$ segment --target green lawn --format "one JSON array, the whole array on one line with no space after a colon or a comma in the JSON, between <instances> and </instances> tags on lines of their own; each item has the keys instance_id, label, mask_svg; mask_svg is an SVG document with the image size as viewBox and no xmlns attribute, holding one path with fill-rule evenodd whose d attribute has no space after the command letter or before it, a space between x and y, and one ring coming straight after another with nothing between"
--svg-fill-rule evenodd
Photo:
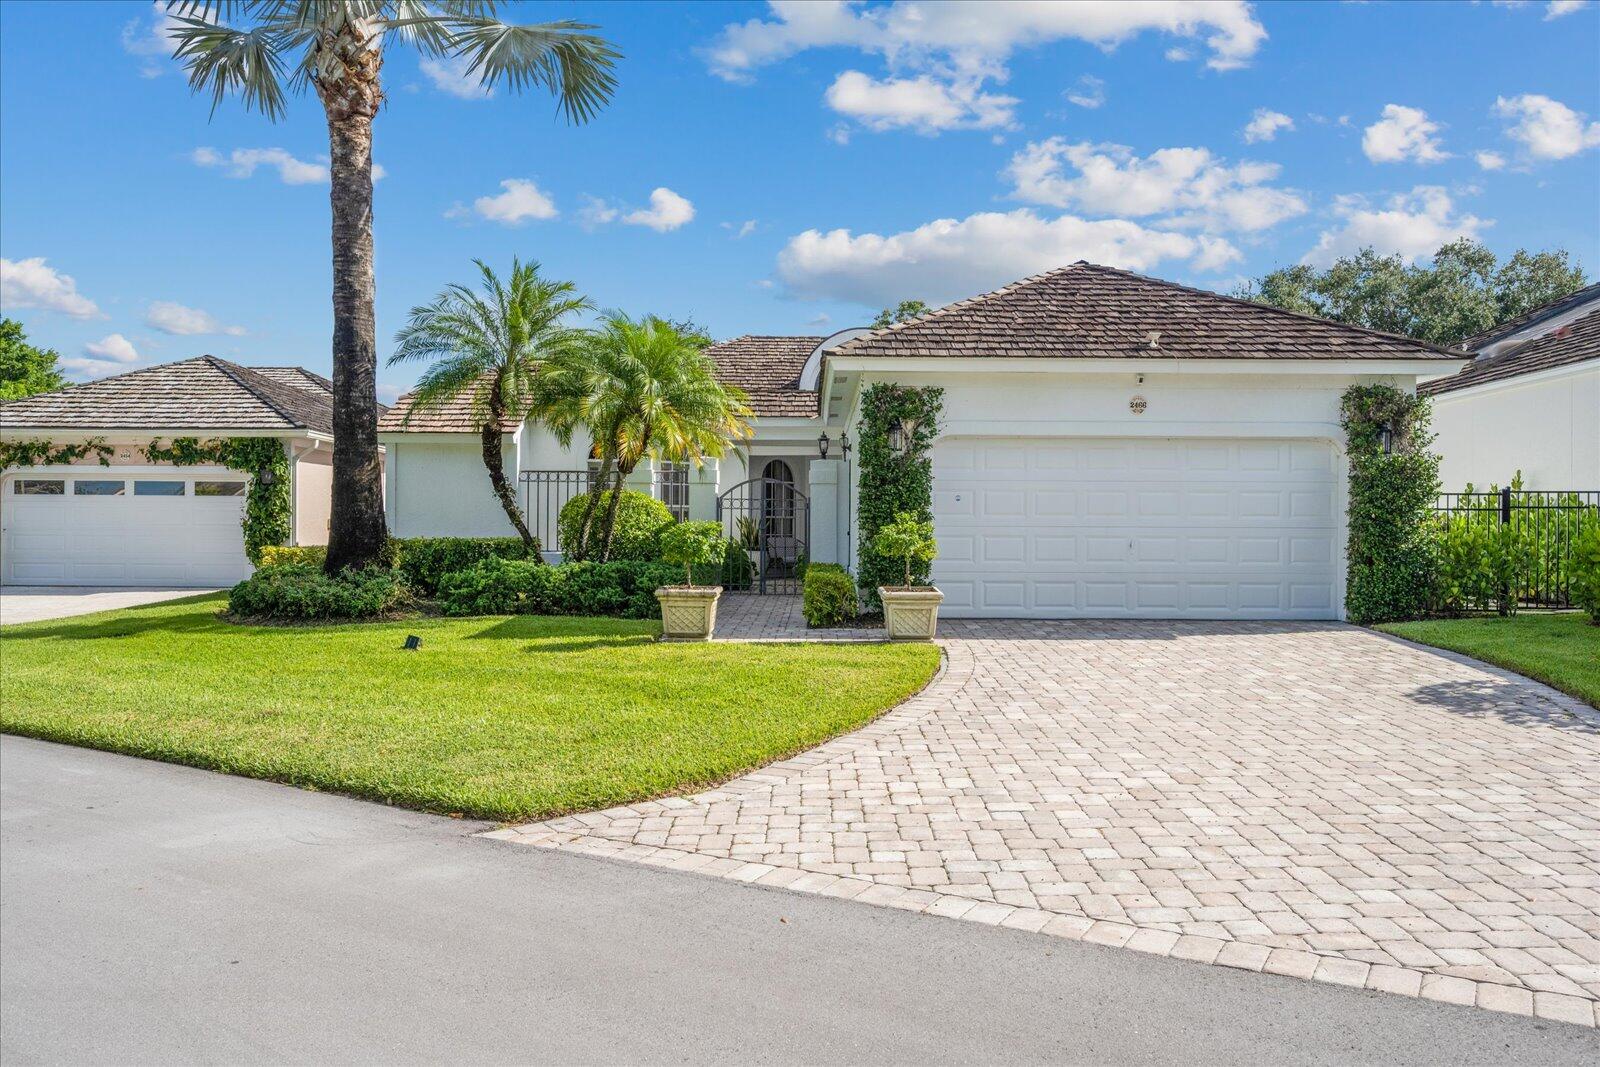
<instances>
[{"instance_id":1,"label":"green lawn","mask_svg":"<svg viewBox=\"0 0 1600 1067\"><path fill-rule=\"evenodd\" d=\"M1455 651L1526 675L1600 707L1600 626L1591 625L1583 613L1525 613L1510 617L1484 617L1385 624L1378 629L1422 643Z\"/></svg>"},{"instance_id":2,"label":"green lawn","mask_svg":"<svg viewBox=\"0 0 1600 1067\"><path fill-rule=\"evenodd\" d=\"M656 622L532 617L445 619L324 627L245 628L216 618L225 597L210 596L0 630L0 730L365 797L421 809L510 822L599 807L711 785L858 727L920 689L937 669L938 650L930 645L659 644ZM420 652L401 649L410 632L423 638Z\"/></svg>"}]
</instances>

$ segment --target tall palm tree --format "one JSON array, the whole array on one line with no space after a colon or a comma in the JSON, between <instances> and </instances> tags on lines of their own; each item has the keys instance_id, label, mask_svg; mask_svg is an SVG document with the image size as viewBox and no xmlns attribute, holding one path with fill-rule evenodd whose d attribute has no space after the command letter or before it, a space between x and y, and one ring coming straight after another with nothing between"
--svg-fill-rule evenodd
<instances>
[{"instance_id":1,"label":"tall palm tree","mask_svg":"<svg viewBox=\"0 0 1600 1067\"><path fill-rule=\"evenodd\" d=\"M504 85L514 91L538 85L552 92L569 122L586 122L609 100L615 88L614 66L621 53L605 40L587 32L595 26L568 20L516 27L497 20L494 0L167 0L175 19L175 56L185 64L192 89L210 93L213 111L230 92L275 122L287 112L286 91L316 90L326 116L330 148L334 330L332 340L334 438L332 505L327 562L329 572L377 559L386 538L376 426L376 363L372 221L372 125L383 97L380 76L385 47L391 40L409 44L428 56L466 58L467 72L487 86Z\"/></svg>"},{"instance_id":2,"label":"tall palm tree","mask_svg":"<svg viewBox=\"0 0 1600 1067\"><path fill-rule=\"evenodd\" d=\"M531 415L536 401L534 382L542 363L574 354L588 334L566 323L567 318L592 306L570 282L541 279L538 264L514 260L509 278L505 283L483 261L474 261L481 272L482 295L462 285L449 285L434 302L411 309L408 324L396 335L396 349L388 363L434 360L420 378L407 417L465 396L469 400L473 420L480 428L483 460L496 496L517 533L531 549L534 542L503 468L502 427L507 418L517 422Z\"/></svg>"},{"instance_id":3,"label":"tall palm tree","mask_svg":"<svg viewBox=\"0 0 1600 1067\"><path fill-rule=\"evenodd\" d=\"M616 312L608 314L583 346L549 362L536 390L545 419L565 446L578 425L587 428L599 452L600 469L591 482L579 544L572 547L576 557L605 559L610 550L623 483L646 457L701 464L706 458L717 457L750 436L749 409L743 391L717 381L714 364L704 351L705 339L654 316L635 320ZM597 516L603 493L612 489L604 516Z\"/></svg>"}]
</instances>

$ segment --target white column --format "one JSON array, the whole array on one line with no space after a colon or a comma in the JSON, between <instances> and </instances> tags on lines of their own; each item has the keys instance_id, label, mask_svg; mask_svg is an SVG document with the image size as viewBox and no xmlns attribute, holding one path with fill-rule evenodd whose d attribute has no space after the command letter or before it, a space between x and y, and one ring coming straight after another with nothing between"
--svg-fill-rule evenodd
<instances>
[{"instance_id":1,"label":"white column","mask_svg":"<svg viewBox=\"0 0 1600 1067\"><path fill-rule=\"evenodd\" d=\"M809 560L821 563L842 563L841 520L843 511L842 488L842 460L811 459L809 466L809 509L810 541L807 547Z\"/></svg>"},{"instance_id":2,"label":"white column","mask_svg":"<svg viewBox=\"0 0 1600 1067\"><path fill-rule=\"evenodd\" d=\"M688 475L688 518L692 521L712 521L716 519L716 503L719 487L719 460L707 458L702 466L696 467L691 464Z\"/></svg>"}]
</instances>

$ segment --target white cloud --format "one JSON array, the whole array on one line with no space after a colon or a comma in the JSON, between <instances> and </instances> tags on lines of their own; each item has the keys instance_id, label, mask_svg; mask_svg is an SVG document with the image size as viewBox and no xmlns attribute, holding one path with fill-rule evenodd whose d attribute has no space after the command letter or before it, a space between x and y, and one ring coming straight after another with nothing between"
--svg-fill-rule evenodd
<instances>
[{"instance_id":1,"label":"white cloud","mask_svg":"<svg viewBox=\"0 0 1600 1067\"><path fill-rule=\"evenodd\" d=\"M1491 150L1481 150L1475 153L1475 160L1480 168L1487 171L1495 171L1503 169L1506 164L1506 159L1502 154Z\"/></svg>"},{"instance_id":2,"label":"white cloud","mask_svg":"<svg viewBox=\"0 0 1600 1067\"><path fill-rule=\"evenodd\" d=\"M1004 174L1013 182L1012 198L1028 202L1084 211L1092 215L1147 217L1164 215L1166 224L1216 230L1259 231L1306 212L1306 204L1296 193L1262 184L1276 177L1280 168L1275 164L1244 161L1230 166L1206 149L1182 147L1160 149L1141 159L1126 145L1071 143L1059 137L1029 144L1014 154Z\"/></svg>"},{"instance_id":3,"label":"white cloud","mask_svg":"<svg viewBox=\"0 0 1600 1067\"><path fill-rule=\"evenodd\" d=\"M877 132L904 127L926 135L950 129L1008 127L1014 125L1015 97L980 92L981 79L965 78L948 81L925 75L909 78L874 79L861 72L852 70L841 72L825 93L826 103L834 110Z\"/></svg>"},{"instance_id":4,"label":"white cloud","mask_svg":"<svg viewBox=\"0 0 1600 1067\"><path fill-rule=\"evenodd\" d=\"M667 232L681 227L694 219L695 211L692 202L666 187L657 187L650 195L650 207L630 212L622 217L623 223L645 226L659 232Z\"/></svg>"},{"instance_id":5,"label":"white cloud","mask_svg":"<svg viewBox=\"0 0 1600 1067\"><path fill-rule=\"evenodd\" d=\"M121 31L121 45L125 52L140 59L140 75L146 78L158 77L173 67L161 61L171 57L176 46L174 32L179 23L162 0L154 0L149 11L127 22Z\"/></svg>"},{"instance_id":6,"label":"white cloud","mask_svg":"<svg viewBox=\"0 0 1600 1067\"><path fill-rule=\"evenodd\" d=\"M741 240L756 231L759 222L753 218L740 223L726 222L720 223L721 227L732 232L732 240Z\"/></svg>"},{"instance_id":7,"label":"white cloud","mask_svg":"<svg viewBox=\"0 0 1600 1067\"><path fill-rule=\"evenodd\" d=\"M329 169L325 163L302 161L283 148L235 149L226 156L209 147L200 147L191 152L191 161L199 166L209 168L224 168L228 177L239 179L249 178L262 166L276 169L280 178L285 184L296 185L323 183L329 181Z\"/></svg>"},{"instance_id":8,"label":"white cloud","mask_svg":"<svg viewBox=\"0 0 1600 1067\"><path fill-rule=\"evenodd\" d=\"M1008 213L982 212L960 219L941 219L892 235L810 230L793 237L778 256L777 274L796 294L837 299L876 308L914 292L937 305L1082 259L1141 271L1167 260L1191 260L1200 269L1213 269L1240 256L1226 241L1146 228L1135 222L1119 219L1092 221L1068 215L1047 220L1026 207Z\"/></svg>"},{"instance_id":9,"label":"white cloud","mask_svg":"<svg viewBox=\"0 0 1600 1067\"><path fill-rule=\"evenodd\" d=\"M581 198L583 203L577 214L580 224L587 230L616 221L621 214L621 210L602 199L584 193Z\"/></svg>"},{"instance_id":10,"label":"white cloud","mask_svg":"<svg viewBox=\"0 0 1600 1067\"><path fill-rule=\"evenodd\" d=\"M111 361L122 364L129 364L139 361L140 355L132 344L122 333L112 333L98 341L86 343L83 349L85 355L101 361Z\"/></svg>"},{"instance_id":11,"label":"white cloud","mask_svg":"<svg viewBox=\"0 0 1600 1067\"><path fill-rule=\"evenodd\" d=\"M30 308L55 311L77 319L104 317L95 303L78 292L75 279L48 266L43 256L16 261L0 258L0 309Z\"/></svg>"},{"instance_id":12,"label":"white cloud","mask_svg":"<svg viewBox=\"0 0 1600 1067\"><path fill-rule=\"evenodd\" d=\"M493 196L482 196L473 201L473 210L482 218L507 225L519 225L530 219L544 220L557 217L558 212L552 199L530 179L511 178L500 181L502 192ZM466 213L466 209L459 204L446 213L448 217L458 217Z\"/></svg>"},{"instance_id":13,"label":"white cloud","mask_svg":"<svg viewBox=\"0 0 1600 1067\"><path fill-rule=\"evenodd\" d=\"M1576 12L1587 6L1588 0L1551 0L1547 5L1544 21L1551 21Z\"/></svg>"},{"instance_id":14,"label":"white cloud","mask_svg":"<svg viewBox=\"0 0 1600 1067\"><path fill-rule=\"evenodd\" d=\"M155 301L150 304L146 313L145 324L166 334L185 336L210 334L243 335L246 331L240 326L226 326L206 311L169 301Z\"/></svg>"},{"instance_id":15,"label":"white cloud","mask_svg":"<svg viewBox=\"0 0 1600 1067\"><path fill-rule=\"evenodd\" d=\"M1455 238L1476 236L1493 222L1468 214L1459 214L1448 191L1439 186L1417 186L1408 193L1394 195L1382 207L1374 207L1363 197L1349 196L1338 198L1334 210L1344 223L1337 228L1323 232L1317 245L1303 257L1302 262L1321 267L1329 266L1336 258L1353 254L1366 247L1371 247L1382 254L1397 254L1409 262L1432 255L1440 246Z\"/></svg>"},{"instance_id":16,"label":"white cloud","mask_svg":"<svg viewBox=\"0 0 1600 1067\"><path fill-rule=\"evenodd\" d=\"M1365 129L1362 142L1363 150L1369 160L1379 163L1396 163L1408 160L1424 164L1439 162L1449 158L1437 137L1441 127L1428 119L1426 112L1421 109L1395 104L1384 106L1381 119Z\"/></svg>"},{"instance_id":17,"label":"white cloud","mask_svg":"<svg viewBox=\"0 0 1600 1067\"><path fill-rule=\"evenodd\" d=\"M1082 75L1075 86L1064 91L1065 98L1074 105L1088 109L1096 109L1103 105L1106 99L1105 84L1104 80L1091 75Z\"/></svg>"},{"instance_id":18,"label":"white cloud","mask_svg":"<svg viewBox=\"0 0 1600 1067\"><path fill-rule=\"evenodd\" d=\"M1221 70L1234 69L1250 61L1268 34L1244 0L1166 0L1134 4L1111 0L1082 0L1076 3L1036 3L1025 0L957 0L933 4L906 0L874 7L834 0L772 0L769 16L726 26L706 54L712 70L726 79L746 80L754 70L811 48L845 46L885 56L893 65L944 65L955 71L1003 76L1004 64L1014 50L1073 38L1109 50L1144 31L1166 33L1201 42L1210 51L1209 66Z\"/></svg>"},{"instance_id":19,"label":"white cloud","mask_svg":"<svg viewBox=\"0 0 1600 1067\"><path fill-rule=\"evenodd\" d=\"M461 99L480 100L493 97L493 86L486 86L482 81L479 73L469 73L471 59L464 55L441 57L424 57L420 62L420 69L429 82L438 90Z\"/></svg>"},{"instance_id":20,"label":"white cloud","mask_svg":"<svg viewBox=\"0 0 1600 1067\"><path fill-rule=\"evenodd\" d=\"M1293 131L1295 127L1293 120L1288 115L1265 108L1257 108L1242 132L1245 143L1255 143L1274 140L1280 130Z\"/></svg>"},{"instance_id":21,"label":"white cloud","mask_svg":"<svg viewBox=\"0 0 1600 1067\"><path fill-rule=\"evenodd\" d=\"M1521 144L1527 156L1536 161L1548 161L1564 159L1600 144L1600 122L1589 122L1585 114L1549 97L1539 94L1524 94L1513 98L1498 97L1493 109L1495 114L1508 122L1505 135Z\"/></svg>"}]
</instances>

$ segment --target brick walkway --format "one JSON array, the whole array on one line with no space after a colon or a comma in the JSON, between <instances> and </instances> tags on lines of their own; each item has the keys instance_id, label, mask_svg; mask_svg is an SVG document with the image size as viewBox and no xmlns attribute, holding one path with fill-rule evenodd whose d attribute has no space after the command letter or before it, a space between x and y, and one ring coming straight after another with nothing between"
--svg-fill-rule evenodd
<instances>
[{"instance_id":1,"label":"brick walkway","mask_svg":"<svg viewBox=\"0 0 1600 1067\"><path fill-rule=\"evenodd\" d=\"M886 632L881 628L834 628L812 629L807 626L801 611L801 597L788 595L760 595L748 593L724 593L719 602L714 639L729 641L776 641L837 642L886 641Z\"/></svg>"},{"instance_id":2,"label":"brick walkway","mask_svg":"<svg viewBox=\"0 0 1600 1067\"><path fill-rule=\"evenodd\" d=\"M1125 947L1208 963L1273 972L1596 1026L1600 976L1600 714L1539 684L1351 627L1329 624L947 622L947 668L928 690L860 731L711 791L497 831L496 837Z\"/></svg>"}]
</instances>

